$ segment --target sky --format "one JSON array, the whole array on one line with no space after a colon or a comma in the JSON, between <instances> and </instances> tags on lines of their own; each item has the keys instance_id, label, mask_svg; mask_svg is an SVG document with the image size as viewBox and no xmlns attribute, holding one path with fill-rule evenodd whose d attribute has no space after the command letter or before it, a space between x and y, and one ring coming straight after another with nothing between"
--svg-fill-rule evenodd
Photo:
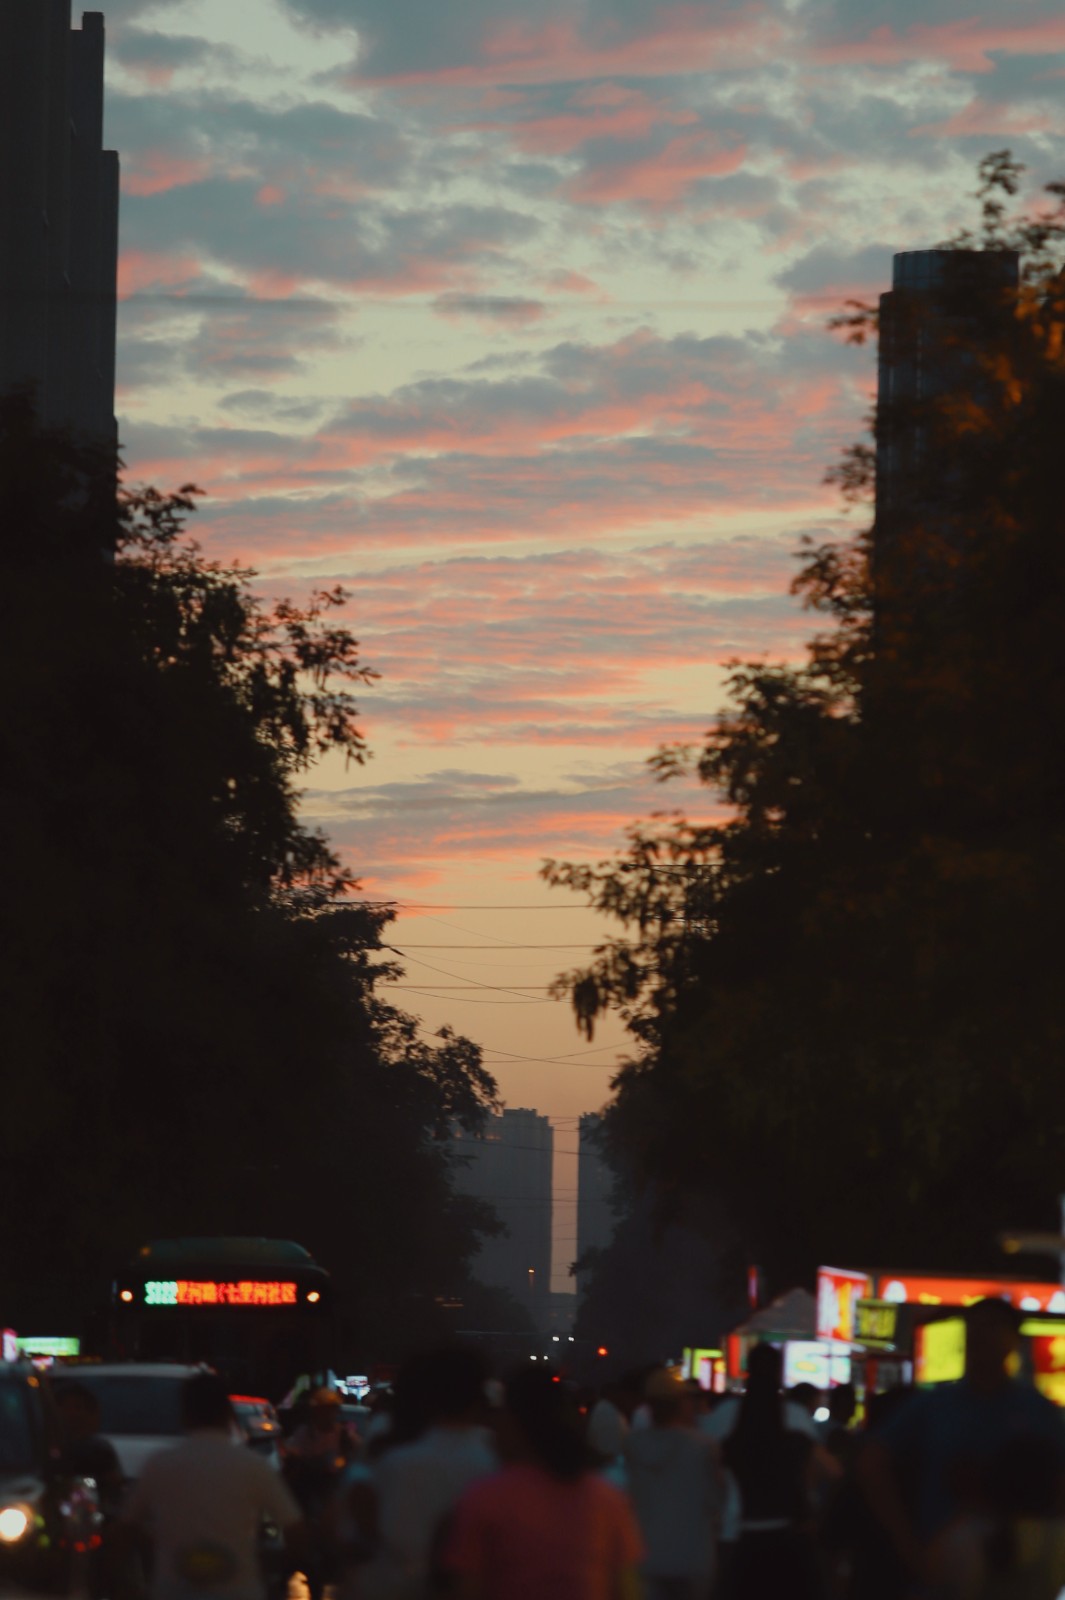
<instances>
[{"instance_id":1,"label":"sky","mask_svg":"<svg viewBox=\"0 0 1065 1600\"><path fill-rule=\"evenodd\" d=\"M363 769L328 759L309 777L303 813L328 831L370 897L401 902L392 938L407 962L396 996L431 1031L449 1022L482 1044L508 1104L536 1107L556 1120L559 1194L572 1195L576 1117L603 1104L625 1035L609 1022L590 1045L544 988L559 970L582 963L605 928L599 917L537 878L542 859L601 860L623 845L626 824L674 805L704 817L716 808L708 792L655 786L645 763L661 742L698 739L722 708L725 665L734 658L796 658L811 624L787 592L801 535L826 536L849 526L823 473L860 432L872 398L875 356L825 331L841 302L888 288L894 250L930 247L972 220L976 161L1008 145L1039 184L1065 175L1065 14L1054 0L356 0L104 0L108 34L107 141L122 157L118 414L129 480L205 488L196 531L211 555L252 564L270 595L345 585L345 615L382 680L362 696L362 722L375 756ZM556 1211L556 1286L573 1248L572 1206Z\"/></svg>"}]
</instances>

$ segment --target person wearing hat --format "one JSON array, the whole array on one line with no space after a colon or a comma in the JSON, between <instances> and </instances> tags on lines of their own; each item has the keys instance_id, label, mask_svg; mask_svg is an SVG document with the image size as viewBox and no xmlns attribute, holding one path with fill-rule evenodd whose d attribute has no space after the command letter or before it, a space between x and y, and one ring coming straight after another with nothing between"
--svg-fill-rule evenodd
<instances>
[{"instance_id":1,"label":"person wearing hat","mask_svg":"<svg viewBox=\"0 0 1065 1600\"><path fill-rule=\"evenodd\" d=\"M694 1427L694 1402L676 1369L658 1368L647 1377L643 1394L650 1410L650 1426L630 1433L625 1442L629 1489L646 1548L643 1572L647 1600L707 1600L714 1580L718 1529L722 1500L722 1483L716 1445Z\"/></svg>"},{"instance_id":2,"label":"person wearing hat","mask_svg":"<svg viewBox=\"0 0 1065 1600\"><path fill-rule=\"evenodd\" d=\"M339 1392L322 1386L311 1395L306 1420L298 1427L285 1444L285 1461L333 1465L338 1470L345 1465L354 1452L354 1441L343 1420Z\"/></svg>"},{"instance_id":3,"label":"person wearing hat","mask_svg":"<svg viewBox=\"0 0 1065 1600\"><path fill-rule=\"evenodd\" d=\"M333 1553L325 1536L324 1519L345 1468L355 1453L355 1443L343 1420L340 1396L335 1390L323 1387L312 1393L306 1419L285 1444L283 1463L284 1476L312 1531L309 1556L303 1565L311 1600L320 1600L325 1584L332 1575Z\"/></svg>"}]
</instances>

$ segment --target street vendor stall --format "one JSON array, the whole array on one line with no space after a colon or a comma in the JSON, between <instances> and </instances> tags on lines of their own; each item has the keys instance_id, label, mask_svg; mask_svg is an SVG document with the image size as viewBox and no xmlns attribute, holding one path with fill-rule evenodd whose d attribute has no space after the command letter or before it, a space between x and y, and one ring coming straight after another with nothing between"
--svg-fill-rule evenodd
<instances>
[{"instance_id":1,"label":"street vendor stall","mask_svg":"<svg viewBox=\"0 0 1065 1600\"><path fill-rule=\"evenodd\" d=\"M961 1378L965 1364L965 1308L983 1298L1002 1298L1028 1317L1022 1324L1022 1370L1040 1389L1059 1404L1065 1404L1065 1289L1060 1282L1035 1282L1017 1279L825 1267L818 1272L817 1325L819 1337L845 1338L854 1357L855 1379L861 1391L872 1393L911 1383L924 1387Z\"/></svg>"},{"instance_id":2,"label":"street vendor stall","mask_svg":"<svg viewBox=\"0 0 1065 1600\"><path fill-rule=\"evenodd\" d=\"M810 1383L819 1390L826 1390L851 1379L851 1354L849 1344L834 1338L820 1338L817 1329L817 1301L806 1289L796 1288L787 1292L755 1312L729 1334L725 1342L727 1377L730 1387L741 1386L746 1376L748 1353L756 1343L771 1343L782 1351L784 1385L789 1388L798 1383Z\"/></svg>"}]
</instances>

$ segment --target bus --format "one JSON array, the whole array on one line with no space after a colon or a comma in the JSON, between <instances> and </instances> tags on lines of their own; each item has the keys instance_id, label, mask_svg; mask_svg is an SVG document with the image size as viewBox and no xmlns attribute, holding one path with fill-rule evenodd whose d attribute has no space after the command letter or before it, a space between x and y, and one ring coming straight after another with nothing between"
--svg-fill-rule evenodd
<instances>
[{"instance_id":1,"label":"bus","mask_svg":"<svg viewBox=\"0 0 1065 1600\"><path fill-rule=\"evenodd\" d=\"M334 1358L334 1327L330 1277L302 1246L290 1241L239 1237L161 1239L144 1245L116 1275L112 1284L107 1355L112 1360L203 1362L222 1374L232 1390L279 1400L300 1375L326 1374Z\"/></svg>"}]
</instances>

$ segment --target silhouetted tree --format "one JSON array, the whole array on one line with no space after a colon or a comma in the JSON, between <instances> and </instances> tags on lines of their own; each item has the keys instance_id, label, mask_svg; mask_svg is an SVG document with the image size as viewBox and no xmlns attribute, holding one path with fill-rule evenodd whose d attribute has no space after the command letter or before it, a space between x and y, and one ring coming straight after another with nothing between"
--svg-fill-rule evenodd
<instances>
[{"instance_id":1,"label":"silhouetted tree","mask_svg":"<svg viewBox=\"0 0 1065 1600\"><path fill-rule=\"evenodd\" d=\"M116 499L113 461L38 429L27 398L12 398L0 410L0 837L4 842L0 1159L6 1196L0 1296L6 1314L68 1321L106 1293L107 1270L146 1238L171 1234L271 1234L298 1238L337 1273L364 1337L421 1321L432 1333L436 1287L460 1276L491 1213L452 1194L445 1140L455 1119L474 1127L496 1093L475 1046L447 1030L430 1040L374 991L386 967L377 955L388 914L345 897L355 885L325 838L300 823L297 782L315 758L330 750L361 763L366 752L353 692L372 678L339 614L343 591L316 594L303 606L261 600L248 571L208 561L184 531L197 491L120 490Z\"/></svg>"},{"instance_id":2,"label":"silhouetted tree","mask_svg":"<svg viewBox=\"0 0 1065 1600\"><path fill-rule=\"evenodd\" d=\"M851 541L806 548L795 590L828 622L800 666L734 665L728 708L699 751L662 750L654 760L661 777L692 772L731 808L727 822L703 824L676 813L632 829L625 852L594 867L548 862L548 881L583 892L624 926L587 969L560 980L588 1034L604 1009L620 1009L634 1037L633 1059L619 1071L611 1122L637 1172L653 1182L665 1213L682 1215L704 1196L724 1197L746 1254L770 1266L779 1286L823 1260L961 1267L1001 1264L992 1240L999 1226L1054 1224L1065 1143L1065 1004L1060 927L1065 896L1065 530L1060 464L1065 424L1065 287L1057 258L1065 232L1064 186L1050 187L1051 205L1013 220L1006 214L1021 171L1004 152L983 164L983 231L953 244L1023 252L1020 290L985 294L974 312L942 318L943 353L966 380L922 401L919 414L878 416L876 431L920 428L924 448L911 451L904 483L893 488L890 528L874 524ZM873 498L876 452L862 443L834 475L854 503ZM841 321L859 341L877 330L874 309L855 305Z\"/></svg>"}]
</instances>

